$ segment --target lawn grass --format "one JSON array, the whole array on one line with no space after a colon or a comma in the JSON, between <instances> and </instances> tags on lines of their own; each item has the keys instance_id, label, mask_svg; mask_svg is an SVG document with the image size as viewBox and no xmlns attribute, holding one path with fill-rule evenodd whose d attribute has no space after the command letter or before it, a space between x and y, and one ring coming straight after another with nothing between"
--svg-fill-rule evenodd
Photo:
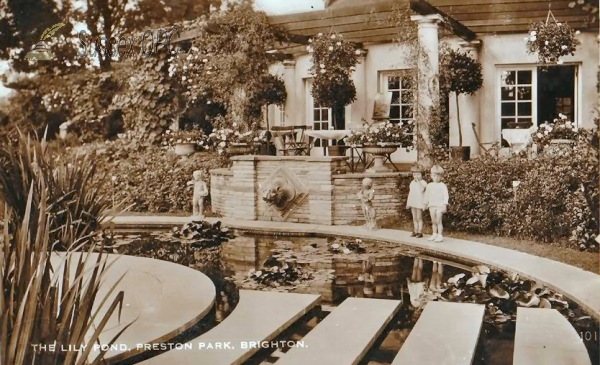
<instances>
[{"instance_id":1,"label":"lawn grass","mask_svg":"<svg viewBox=\"0 0 600 365\"><path fill-rule=\"evenodd\" d=\"M600 273L600 257L598 253L586 252L582 252L578 250L566 247L564 242L554 243L542 243L531 240L520 239L512 237L504 237L500 236L471 234L463 232L457 232L445 231L443 236L488 244L534 255L561 262L595 273ZM412 231L413 227L412 222L402 221L395 217L391 218L390 217L378 221L382 228ZM431 228L425 225L424 232L431 232Z\"/></svg>"}]
</instances>

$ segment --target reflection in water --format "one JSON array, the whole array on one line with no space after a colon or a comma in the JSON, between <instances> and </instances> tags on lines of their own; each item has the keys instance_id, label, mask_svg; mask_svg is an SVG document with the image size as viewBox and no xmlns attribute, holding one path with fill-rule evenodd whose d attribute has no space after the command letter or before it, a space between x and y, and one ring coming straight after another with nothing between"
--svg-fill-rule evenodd
<instances>
[{"instance_id":1,"label":"reflection in water","mask_svg":"<svg viewBox=\"0 0 600 365\"><path fill-rule=\"evenodd\" d=\"M309 285L306 292L322 295L322 303L336 304L350 296L374 298L384 298L402 300L402 306L382 343L367 354L366 361L370 364L389 364L406 339L421 313L425 303L430 300L437 300L443 295L448 296L448 282L461 276L466 280L480 281L484 289L486 281L490 283L494 282L493 274L502 279L498 272L490 273L486 267L473 275L470 267L422 255L418 252L381 242L364 242L365 253L334 254L327 249L339 239L325 238L278 236L259 236L243 235L224 243L221 247L185 252L176 256L167 252L157 257L158 250L168 251L181 245L170 240L162 241L162 236L155 237L138 244L143 249L133 249L130 254L172 261L176 257L182 262L174 261L204 272L214 282L217 292L214 318L216 323L202 323L186 333L179 340L186 341L202 334L224 319L233 311L238 300L238 287L242 286L250 270L260 270L266 261L285 251L298 267L303 267L316 271L335 271L335 279L327 285ZM496 326L487 322L483 324L480 345L473 364L509 365L505 360L512 358L512 346L514 339L514 323L510 321L502 326ZM144 311L153 311L152 303L145 303ZM459 288L453 288L453 292L458 297ZM453 296L450 301L464 301ZM152 290L151 284L145 288ZM285 290L294 291L293 287ZM480 294L488 293L484 290Z\"/></svg>"}]
</instances>

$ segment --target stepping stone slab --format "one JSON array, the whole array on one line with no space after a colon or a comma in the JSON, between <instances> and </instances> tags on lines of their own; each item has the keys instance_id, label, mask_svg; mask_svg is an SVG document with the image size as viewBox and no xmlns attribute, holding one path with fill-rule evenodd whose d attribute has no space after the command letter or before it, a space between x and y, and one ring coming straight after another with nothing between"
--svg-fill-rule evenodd
<instances>
[{"instance_id":1,"label":"stepping stone slab","mask_svg":"<svg viewBox=\"0 0 600 365\"><path fill-rule=\"evenodd\" d=\"M310 364L345 365L358 364L368 351L400 308L401 301L388 300L352 298L348 298L302 339L303 346L293 347L276 363L280 365L303 365Z\"/></svg>"},{"instance_id":2,"label":"stepping stone slab","mask_svg":"<svg viewBox=\"0 0 600 365\"><path fill-rule=\"evenodd\" d=\"M240 296L238 304L231 314L221 323L211 330L190 342L192 349L171 350L142 363L146 365L154 364L159 365L169 364L186 365L234 365L241 364L261 349L259 345L251 348L250 342L271 341L312 309L319 304L320 295L267 292L247 290L240 290Z\"/></svg>"},{"instance_id":3,"label":"stepping stone slab","mask_svg":"<svg viewBox=\"0 0 600 365\"><path fill-rule=\"evenodd\" d=\"M543 364L548 365L591 365L591 361L586 348L580 336L564 316L554 309L526 308L517 308L517 315L513 365Z\"/></svg>"},{"instance_id":4,"label":"stepping stone slab","mask_svg":"<svg viewBox=\"0 0 600 365\"><path fill-rule=\"evenodd\" d=\"M423 365L428 364L451 365L468 365L472 364L476 347L481 330L485 306L476 304L429 301L426 305L425 309L392 363L392 365Z\"/></svg>"}]
</instances>

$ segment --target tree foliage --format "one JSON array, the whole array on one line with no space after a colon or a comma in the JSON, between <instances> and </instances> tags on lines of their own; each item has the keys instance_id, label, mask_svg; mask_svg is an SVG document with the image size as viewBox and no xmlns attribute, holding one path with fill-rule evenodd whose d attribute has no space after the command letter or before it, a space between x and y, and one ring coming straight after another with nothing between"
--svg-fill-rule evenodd
<instances>
[{"instance_id":1,"label":"tree foliage","mask_svg":"<svg viewBox=\"0 0 600 365\"><path fill-rule=\"evenodd\" d=\"M73 29L73 25L70 21L73 9L70 1L63 1L59 7L54 0L0 0L0 60L10 61L10 65L14 70L19 72L23 71L27 72L37 70L41 68L52 70L57 69L63 71L67 70L76 56L75 45L67 41ZM40 39L44 30L56 24L61 22L67 25L58 31L50 41L46 42L55 56L54 60L38 64L25 60L26 55Z\"/></svg>"},{"instance_id":2,"label":"tree foliage","mask_svg":"<svg viewBox=\"0 0 600 365\"><path fill-rule=\"evenodd\" d=\"M324 35L320 32L317 36L310 40L310 44L307 48L312 57L312 65L310 71L314 77L313 86L311 91L316 103L322 106L334 108L343 107L351 103L356 100L356 89L351 77L353 71L355 66L358 62L358 57L361 53L353 44L347 41L339 34Z\"/></svg>"}]
</instances>

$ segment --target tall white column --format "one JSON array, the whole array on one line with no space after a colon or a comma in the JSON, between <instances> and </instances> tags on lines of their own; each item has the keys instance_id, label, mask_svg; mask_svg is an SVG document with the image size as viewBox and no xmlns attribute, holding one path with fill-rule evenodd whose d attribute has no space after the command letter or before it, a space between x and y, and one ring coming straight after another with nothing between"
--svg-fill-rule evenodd
<instances>
[{"instance_id":1,"label":"tall white column","mask_svg":"<svg viewBox=\"0 0 600 365\"><path fill-rule=\"evenodd\" d=\"M470 156L472 157L479 154L479 148L472 125L474 123L479 137L482 133L482 129L480 117L480 99L479 92L472 95L460 94L458 100L462 132L463 146L470 146ZM479 60L479 50L481 46L481 41L476 40L468 42L461 42L460 45L463 50L467 51L473 59ZM458 146L459 139L458 134L458 124L455 119L450 122L450 146ZM455 95L452 93L450 103L456 113L456 102Z\"/></svg>"},{"instance_id":2,"label":"tall white column","mask_svg":"<svg viewBox=\"0 0 600 365\"><path fill-rule=\"evenodd\" d=\"M428 125L431 113L431 109L439 99L439 82L438 78L439 70L439 47L438 26L444 19L438 14L422 15L411 16L411 20L418 24L418 39L419 43L418 56L417 105L416 114L417 128L424 142L427 146L431 146L431 142ZM427 159L422 148L417 149L418 161L422 161L426 166L431 162Z\"/></svg>"},{"instance_id":3,"label":"tall white column","mask_svg":"<svg viewBox=\"0 0 600 365\"><path fill-rule=\"evenodd\" d=\"M288 126L291 125L295 125L295 120L297 113L295 106L297 105L296 98L295 71L296 60L283 60L284 68L284 80L287 96L285 105L284 110L284 125Z\"/></svg>"},{"instance_id":4,"label":"tall white column","mask_svg":"<svg viewBox=\"0 0 600 365\"><path fill-rule=\"evenodd\" d=\"M351 105L350 115L346 115L346 129L355 129L362 126L361 117L367 119L366 113L367 113L368 100L367 95L366 70L366 58L369 51L363 49L360 56L358 57L359 63L355 66L355 70L352 75L352 79L356 88L356 100Z\"/></svg>"}]
</instances>

